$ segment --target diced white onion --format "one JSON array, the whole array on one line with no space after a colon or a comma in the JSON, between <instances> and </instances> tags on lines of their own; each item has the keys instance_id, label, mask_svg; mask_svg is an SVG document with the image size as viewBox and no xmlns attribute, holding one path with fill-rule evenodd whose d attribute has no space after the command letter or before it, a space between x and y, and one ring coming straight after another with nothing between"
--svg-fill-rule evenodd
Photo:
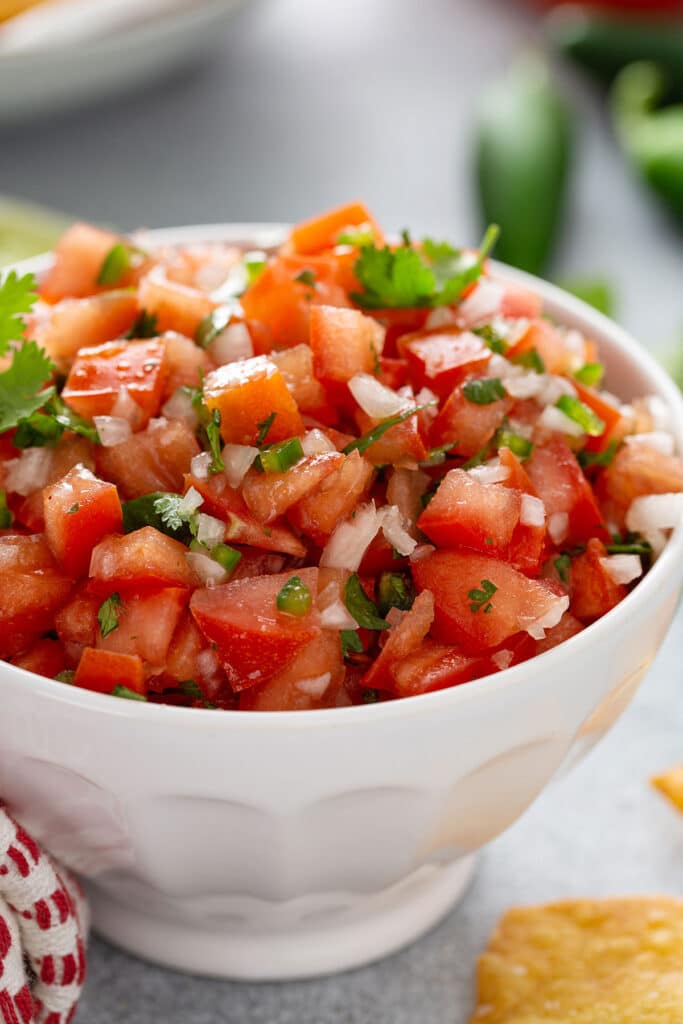
<instances>
[{"instance_id":1,"label":"diced white onion","mask_svg":"<svg viewBox=\"0 0 683 1024\"><path fill-rule=\"evenodd\" d=\"M222 674L222 671L219 657L213 649L208 648L199 652L196 657L196 663L198 678L203 681L209 681L218 674Z\"/></svg>"},{"instance_id":2,"label":"diced white onion","mask_svg":"<svg viewBox=\"0 0 683 1024\"><path fill-rule=\"evenodd\" d=\"M626 514L626 525L628 530L644 534L648 539L651 531L665 530L674 528L680 521L683 516L683 493L667 493L641 496L633 500Z\"/></svg>"},{"instance_id":3,"label":"diced white onion","mask_svg":"<svg viewBox=\"0 0 683 1024\"><path fill-rule=\"evenodd\" d=\"M303 451L305 456L311 456L336 451L336 447L323 431L317 428L313 428L305 433L301 442Z\"/></svg>"},{"instance_id":4,"label":"diced white onion","mask_svg":"<svg viewBox=\"0 0 683 1024\"><path fill-rule=\"evenodd\" d=\"M331 673L327 672L317 677L303 679L296 682L297 689L313 697L322 697L325 691L328 687L331 680Z\"/></svg>"},{"instance_id":5,"label":"diced white onion","mask_svg":"<svg viewBox=\"0 0 683 1024\"><path fill-rule=\"evenodd\" d=\"M668 431L671 426L671 416L669 408L666 403L660 396L655 395L645 396L643 400L652 422L654 429Z\"/></svg>"},{"instance_id":6,"label":"diced white onion","mask_svg":"<svg viewBox=\"0 0 683 1024\"><path fill-rule=\"evenodd\" d=\"M565 595L556 597L546 613L524 627L527 633L537 640L545 639L545 630L552 628L559 623L564 613L569 608L569 597Z\"/></svg>"},{"instance_id":7,"label":"diced white onion","mask_svg":"<svg viewBox=\"0 0 683 1024\"><path fill-rule=\"evenodd\" d=\"M559 409L554 406L546 406L536 424L549 430L573 437L579 437L583 436L584 432L581 426Z\"/></svg>"},{"instance_id":8,"label":"diced white onion","mask_svg":"<svg viewBox=\"0 0 683 1024\"><path fill-rule=\"evenodd\" d=\"M492 663L501 671L509 667L513 660L514 656L512 651L505 649L497 652L491 656Z\"/></svg>"},{"instance_id":9,"label":"diced white onion","mask_svg":"<svg viewBox=\"0 0 683 1024\"><path fill-rule=\"evenodd\" d=\"M320 616L320 623L323 628L332 629L354 630L358 628L358 624L339 597L337 596L330 604L321 611Z\"/></svg>"},{"instance_id":10,"label":"diced white onion","mask_svg":"<svg viewBox=\"0 0 683 1024\"><path fill-rule=\"evenodd\" d=\"M460 325L466 328L474 327L488 322L499 312L505 291L501 285L489 279L480 279L475 289L460 305L458 309L458 321Z\"/></svg>"},{"instance_id":11,"label":"diced white onion","mask_svg":"<svg viewBox=\"0 0 683 1024\"><path fill-rule=\"evenodd\" d=\"M5 489L10 492L26 496L44 487L48 481L52 464L52 451L42 446L24 449L20 456L5 463Z\"/></svg>"},{"instance_id":12,"label":"diced white onion","mask_svg":"<svg viewBox=\"0 0 683 1024\"><path fill-rule=\"evenodd\" d=\"M221 365L243 359L250 358L254 355L254 351L251 336L245 323L241 321L236 321L228 325L208 346L208 350L212 358L217 365Z\"/></svg>"},{"instance_id":13,"label":"diced white onion","mask_svg":"<svg viewBox=\"0 0 683 1024\"><path fill-rule=\"evenodd\" d=\"M185 557L193 572L204 586L210 587L218 585L224 582L228 579L228 573L220 564L210 557L200 552L187 552Z\"/></svg>"},{"instance_id":14,"label":"diced white onion","mask_svg":"<svg viewBox=\"0 0 683 1024\"><path fill-rule=\"evenodd\" d=\"M144 416L143 410L132 397L128 389L125 385L120 388L115 402L110 414L114 417L121 418L127 420L132 427L135 428L140 425Z\"/></svg>"},{"instance_id":15,"label":"diced white onion","mask_svg":"<svg viewBox=\"0 0 683 1024\"><path fill-rule=\"evenodd\" d=\"M412 564L427 557L436 550L435 546L430 544L425 543L417 546L409 557Z\"/></svg>"},{"instance_id":16,"label":"diced white onion","mask_svg":"<svg viewBox=\"0 0 683 1024\"><path fill-rule=\"evenodd\" d=\"M482 484L493 484L502 482L508 479L510 475L510 471L509 467L502 465L499 459L494 459L481 465L472 467L469 471L469 475Z\"/></svg>"},{"instance_id":17,"label":"diced white onion","mask_svg":"<svg viewBox=\"0 0 683 1024\"><path fill-rule=\"evenodd\" d=\"M209 548L211 548L218 544L222 543L225 537L226 525L223 521L212 516L200 512L197 517L197 540Z\"/></svg>"},{"instance_id":18,"label":"diced white onion","mask_svg":"<svg viewBox=\"0 0 683 1024\"><path fill-rule=\"evenodd\" d=\"M554 544L558 545L562 543L568 535L569 525L569 517L567 512L560 512L550 515L548 523L548 532Z\"/></svg>"},{"instance_id":19,"label":"diced white onion","mask_svg":"<svg viewBox=\"0 0 683 1024\"><path fill-rule=\"evenodd\" d=\"M636 554L615 554L600 559L600 563L613 581L618 584L627 584L640 577L643 571L640 556Z\"/></svg>"},{"instance_id":20,"label":"diced white onion","mask_svg":"<svg viewBox=\"0 0 683 1024\"><path fill-rule=\"evenodd\" d=\"M259 453L259 449L255 447L232 444L226 444L222 451L222 458L225 466L224 472L229 485L234 488L239 487L244 477Z\"/></svg>"},{"instance_id":21,"label":"diced white onion","mask_svg":"<svg viewBox=\"0 0 683 1024\"><path fill-rule=\"evenodd\" d=\"M425 328L429 330L454 325L457 321L457 315L455 311L447 306L440 306L430 311L425 321Z\"/></svg>"},{"instance_id":22,"label":"diced white onion","mask_svg":"<svg viewBox=\"0 0 683 1024\"><path fill-rule=\"evenodd\" d=\"M128 419L115 416L94 416L93 421L101 443L103 447L113 447L129 439L132 435L132 428Z\"/></svg>"},{"instance_id":23,"label":"diced white onion","mask_svg":"<svg viewBox=\"0 0 683 1024\"><path fill-rule=\"evenodd\" d=\"M529 494L523 493L521 499L520 523L524 526L535 527L540 527L544 525L545 521L545 507L542 500Z\"/></svg>"},{"instance_id":24,"label":"diced white onion","mask_svg":"<svg viewBox=\"0 0 683 1024\"><path fill-rule=\"evenodd\" d=\"M392 606L387 613L386 620L391 627L395 627L399 625L408 612L406 611Z\"/></svg>"},{"instance_id":25,"label":"diced white onion","mask_svg":"<svg viewBox=\"0 0 683 1024\"><path fill-rule=\"evenodd\" d=\"M374 500L367 504L359 506L353 517L338 524L323 551L320 560L320 566L347 569L352 572L357 570L367 549L381 527L384 515L376 509Z\"/></svg>"},{"instance_id":26,"label":"diced white onion","mask_svg":"<svg viewBox=\"0 0 683 1024\"><path fill-rule=\"evenodd\" d=\"M369 416L374 419L383 419L395 415L403 410L406 405L406 399L381 383L372 375L361 373L355 375L348 383L348 387L359 406Z\"/></svg>"},{"instance_id":27,"label":"diced white onion","mask_svg":"<svg viewBox=\"0 0 683 1024\"><path fill-rule=\"evenodd\" d=\"M190 487L179 503L179 505L184 512L191 514L197 510L203 503L204 499L197 489Z\"/></svg>"},{"instance_id":28,"label":"diced white onion","mask_svg":"<svg viewBox=\"0 0 683 1024\"><path fill-rule=\"evenodd\" d=\"M409 556L415 550L417 543L405 529L400 510L396 505L388 505L379 511L382 516L382 531L387 542L402 556Z\"/></svg>"},{"instance_id":29,"label":"diced white onion","mask_svg":"<svg viewBox=\"0 0 683 1024\"><path fill-rule=\"evenodd\" d=\"M432 404L436 407L439 401L437 396L430 388L423 386L415 397L416 403L421 405Z\"/></svg>"},{"instance_id":30,"label":"diced white onion","mask_svg":"<svg viewBox=\"0 0 683 1024\"><path fill-rule=\"evenodd\" d=\"M163 406L161 410L164 416L170 419L177 419L185 421L193 431L198 425L198 417L193 407L191 398L189 394L181 388L177 388Z\"/></svg>"},{"instance_id":31,"label":"diced white onion","mask_svg":"<svg viewBox=\"0 0 683 1024\"><path fill-rule=\"evenodd\" d=\"M196 479L203 480L208 479L210 466L213 458L209 452L202 452L193 457L191 461L191 473Z\"/></svg>"},{"instance_id":32,"label":"diced white onion","mask_svg":"<svg viewBox=\"0 0 683 1024\"><path fill-rule=\"evenodd\" d=\"M664 431L655 430L651 432L628 435L624 440L627 445L645 445L665 455L672 455L674 452L674 439L670 434Z\"/></svg>"},{"instance_id":33,"label":"diced white onion","mask_svg":"<svg viewBox=\"0 0 683 1024\"><path fill-rule=\"evenodd\" d=\"M566 395L576 397L576 390L570 381L566 378L558 375L548 374L541 374L541 387L538 397L541 404L546 405L554 405L561 396Z\"/></svg>"},{"instance_id":34,"label":"diced white onion","mask_svg":"<svg viewBox=\"0 0 683 1024\"><path fill-rule=\"evenodd\" d=\"M511 397L523 400L523 399L534 398L538 396L542 390L543 386L542 375L533 372L527 373L512 374L501 378L506 391ZM491 368L492 373L496 371Z\"/></svg>"}]
</instances>

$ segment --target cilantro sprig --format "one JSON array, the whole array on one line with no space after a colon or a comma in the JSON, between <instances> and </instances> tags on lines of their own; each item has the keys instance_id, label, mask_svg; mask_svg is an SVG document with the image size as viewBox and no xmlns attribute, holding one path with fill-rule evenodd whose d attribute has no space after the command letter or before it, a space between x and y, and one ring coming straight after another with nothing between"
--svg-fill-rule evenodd
<instances>
[{"instance_id":1,"label":"cilantro sprig","mask_svg":"<svg viewBox=\"0 0 683 1024\"><path fill-rule=\"evenodd\" d=\"M0 356L8 350L10 342L23 339L26 326L23 314L30 313L38 297L36 280L33 274L27 274L20 278L15 271L10 271L4 278L0 286Z\"/></svg>"},{"instance_id":2,"label":"cilantro sprig","mask_svg":"<svg viewBox=\"0 0 683 1024\"><path fill-rule=\"evenodd\" d=\"M33 341L28 341L15 351L11 365L0 376L0 433L10 430L39 410L55 393L53 388L45 389L51 378L54 366L46 352Z\"/></svg>"},{"instance_id":3,"label":"cilantro sprig","mask_svg":"<svg viewBox=\"0 0 683 1024\"><path fill-rule=\"evenodd\" d=\"M493 606L491 599L499 588L493 582L487 579L481 579L481 589L474 588L468 592L467 596L470 601L470 609L473 615L483 609L484 615L492 612Z\"/></svg>"},{"instance_id":4,"label":"cilantro sprig","mask_svg":"<svg viewBox=\"0 0 683 1024\"><path fill-rule=\"evenodd\" d=\"M119 610L122 606L121 596L115 591L101 604L97 613L97 619L99 624L101 636L104 639L118 628L119 624Z\"/></svg>"},{"instance_id":5,"label":"cilantro sprig","mask_svg":"<svg viewBox=\"0 0 683 1024\"><path fill-rule=\"evenodd\" d=\"M367 597L357 574L353 573L346 582L344 595L346 607L359 626L373 630L384 630L389 628L389 624L381 617L375 604Z\"/></svg>"}]
</instances>

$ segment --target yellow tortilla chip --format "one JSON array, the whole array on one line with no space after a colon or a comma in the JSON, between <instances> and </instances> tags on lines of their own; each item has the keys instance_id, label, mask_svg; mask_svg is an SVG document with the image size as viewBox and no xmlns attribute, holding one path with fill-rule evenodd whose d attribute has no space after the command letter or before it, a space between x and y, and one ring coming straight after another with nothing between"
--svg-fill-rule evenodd
<instances>
[{"instance_id":1,"label":"yellow tortilla chip","mask_svg":"<svg viewBox=\"0 0 683 1024\"><path fill-rule=\"evenodd\" d=\"M683 899L645 898L566 901L548 905L513 909L503 916L478 964L478 1005L470 1024L661 1024L683 1023Z\"/></svg>"},{"instance_id":2,"label":"yellow tortilla chip","mask_svg":"<svg viewBox=\"0 0 683 1024\"><path fill-rule=\"evenodd\" d=\"M675 768L652 779L653 785L657 788L683 813L683 764Z\"/></svg>"}]
</instances>

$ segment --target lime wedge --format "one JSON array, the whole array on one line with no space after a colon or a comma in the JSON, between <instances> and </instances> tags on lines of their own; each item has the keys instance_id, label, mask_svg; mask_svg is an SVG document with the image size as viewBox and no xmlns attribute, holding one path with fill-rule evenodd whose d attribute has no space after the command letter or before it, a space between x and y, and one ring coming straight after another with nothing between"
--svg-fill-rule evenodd
<instances>
[{"instance_id":1,"label":"lime wedge","mask_svg":"<svg viewBox=\"0 0 683 1024\"><path fill-rule=\"evenodd\" d=\"M0 196L0 267L29 257L53 248L60 235L70 222L70 218L48 208L7 197Z\"/></svg>"}]
</instances>

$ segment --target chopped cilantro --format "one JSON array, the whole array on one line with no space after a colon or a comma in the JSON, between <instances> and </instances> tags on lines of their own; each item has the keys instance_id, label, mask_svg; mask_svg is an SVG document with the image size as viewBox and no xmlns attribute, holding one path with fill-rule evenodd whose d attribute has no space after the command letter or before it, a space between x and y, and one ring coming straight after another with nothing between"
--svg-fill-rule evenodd
<instances>
[{"instance_id":1,"label":"chopped cilantro","mask_svg":"<svg viewBox=\"0 0 683 1024\"><path fill-rule=\"evenodd\" d=\"M362 653L364 648L356 630L346 629L340 631L340 639L342 654L345 659L352 653Z\"/></svg>"},{"instance_id":2,"label":"chopped cilantro","mask_svg":"<svg viewBox=\"0 0 683 1024\"><path fill-rule=\"evenodd\" d=\"M158 319L156 313L149 313L143 308L131 327L123 336L126 340L150 338L155 337L158 333L157 323Z\"/></svg>"},{"instance_id":3,"label":"chopped cilantro","mask_svg":"<svg viewBox=\"0 0 683 1024\"><path fill-rule=\"evenodd\" d=\"M479 405L487 405L504 398L506 393L503 384L499 378L480 378L468 381L462 386L462 391L466 399L470 402Z\"/></svg>"},{"instance_id":4,"label":"chopped cilantro","mask_svg":"<svg viewBox=\"0 0 683 1024\"><path fill-rule=\"evenodd\" d=\"M351 442L343 449L343 453L349 455L352 451L357 450L361 453L378 440L392 427L403 422L414 415L427 408L438 404L437 399L412 408L381 421L379 424L367 433Z\"/></svg>"},{"instance_id":5,"label":"chopped cilantro","mask_svg":"<svg viewBox=\"0 0 683 1024\"><path fill-rule=\"evenodd\" d=\"M187 679L178 683L178 688L187 696L202 703L203 707L209 709L216 709L217 705L207 700L204 696L203 692L195 680L191 679Z\"/></svg>"},{"instance_id":6,"label":"chopped cilantro","mask_svg":"<svg viewBox=\"0 0 683 1024\"><path fill-rule=\"evenodd\" d=\"M98 285L117 285L131 268L131 249L122 242L117 242L111 248L106 255L102 263L96 279Z\"/></svg>"},{"instance_id":7,"label":"chopped cilantro","mask_svg":"<svg viewBox=\"0 0 683 1024\"><path fill-rule=\"evenodd\" d=\"M569 583L569 573L571 569L571 557L566 553L564 553L554 559L554 565L557 571L561 581L565 584Z\"/></svg>"},{"instance_id":8,"label":"chopped cilantro","mask_svg":"<svg viewBox=\"0 0 683 1024\"><path fill-rule=\"evenodd\" d=\"M256 440L256 446L259 447L263 446L270 429L276 417L276 412L272 411L264 420L257 423L258 428L258 432Z\"/></svg>"},{"instance_id":9,"label":"chopped cilantro","mask_svg":"<svg viewBox=\"0 0 683 1024\"><path fill-rule=\"evenodd\" d=\"M572 395L562 395L554 405L570 419L575 422L590 436L600 436L606 430L606 425L603 420L598 417L590 407Z\"/></svg>"},{"instance_id":10,"label":"chopped cilantro","mask_svg":"<svg viewBox=\"0 0 683 1024\"><path fill-rule=\"evenodd\" d=\"M511 361L516 364L526 367L540 374L545 373L545 365L541 357L535 347L526 351L512 356Z\"/></svg>"},{"instance_id":11,"label":"chopped cilantro","mask_svg":"<svg viewBox=\"0 0 683 1024\"><path fill-rule=\"evenodd\" d=\"M403 573L383 572L380 577L378 587L378 609L384 617L392 606L401 610L408 610L412 607L415 596L411 578Z\"/></svg>"},{"instance_id":12,"label":"chopped cilantro","mask_svg":"<svg viewBox=\"0 0 683 1024\"><path fill-rule=\"evenodd\" d=\"M147 702L147 697L134 691L127 687L121 684L114 685L112 692L112 696L136 701Z\"/></svg>"},{"instance_id":13,"label":"chopped cilantro","mask_svg":"<svg viewBox=\"0 0 683 1024\"><path fill-rule=\"evenodd\" d=\"M610 465L620 447L620 443L616 440L612 440L602 452L595 452L584 450L580 451L577 456L579 463L584 470L593 466L604 467Z\"/></svg>"},{"instance_id":14,"label":"chopped cilantro","mask_svg":"<svg viewBox=\"0 0 683 1024\"><path fill-rule=\"evenodd\" d=\"M71 669L66 669L59 672L54 678L58 681L68 684L72 685L76 674L75 670Z\"/></svg>"},{"instance_id":15,"label":"chopped cilantro","mask_svg":"<svg viewBox=\"0 0 683 1024\"><path fill-rule=\"evenodd\" d=\"M201 320L195 332L195 341L201 348L206 349L221 333L229 324L233 314L233 310L228 306L219 306Z\"/></svg>"},{"instance_id":16,"label":"chopped cilantro","mask_svg":"<svg viewBox=\"0 0 683 1024\"><path fill-rule=\"evenodd\" d=\"M72 515L78 512L80 508L80 503L76 502L68 509L66 514L68 515Z\"/></svg>"},{"instance_id":17,"label":"chopped cilantro","mask_svg":"<svg viewBox=\"0 0 683 1024\"><path fill-rule=\"evenodd\" d=\"M225 468L222 456L220 427L221 423L221 415L218 409L214 409L211 415L211 418L204 428L208 445L212 458L208 468L210 473L222 472Z\"/></svg>"},{"instance_id":18,"label":"chopped cilantro","mask_svg":"<svg viewBox=\"0 0 683 1024\"><path fill-rule=\"evenodd\" d=\"M473 328L473 333L480 337L491 350L497 354L504 355L509 347L505 339L499 334L495 330L491 324L486 324L480 327Z\"/></svg>"},{"instance_id":19,"label":"chopped cilantro","mask_svg":"<svg viewBox=\"0 0 683 1024\"><path fill-rule=\"evenodd\" d=\"M45 402L42 409L20 420L12 442L18 448L37 447L57 444L63 433L67 430L85 437L93 443L100 444L100 439L96 428L71 409L58 394L52 392Z\"/></svg>"},{"instance_id":20,"label":"chopped cilantro","mask_svg":"<svg viewBox=\"0 0 683 1024\"><path fill-rule=\"evenodd\" d=\"M470 609L472 613L476 613L483 609L484 614L489 614L493 607L491 599L498 589L490 580L484 579L481 582L481 589L474 588L468 592L467 596L470 601Z\"/></svg>"},{"instance_id":21,"label":"chopped cilantro","mask_svg":"<svg viewBox=\"0 0 683 1024\"><path fill-rule=\"evenodd\" d=\"M598 386L603 378L605 370L604 365L596 361L592 363L587 363L574 372L574 378L581 383L588 386Z\"/></svg>"},{"instance_id":22,"label":"chopped cilantro","mask_svg":"<svg viewBox=\"0 0 683 1024\"><path fill-rule=\"evenodd\" d=\"M196 515L187 511L181 506L178 510L178 504L183 500L181 495L168 492L153 492L122 504L124 532L129 533L146 526L151 526L169 536L188 544L196 530Z\"/></svg>"},{"instance_id":23,"label":"chopped cilantro","mask_svg":"<svg viewBox=\"0 0 683 1024\"><path fill-rule=\"evenodd\" d=\"M348 610L360 627L375 630L384 630L389 628L389 624L380 616L377 607L367 596L363 589L357 573L353 573L348 579L345 586L345 603Z\"/></svg>"},{"instance_id":24,"label":"chopped cilantro","mask_svg":"<svg viewBox=\"0 0 683 1024\"><path fill-rule=\"evenodd\" d=\"M379 702L380 698L380 694L378 690L373 688L366 688L363 693L363 702L364 704Z\"/></svg>"},{"instance_id":25,"label":"chopped cilantro","mask_svg":"<svg viewBox=\"0 0 683 1024\"><path fill-rule=\"evenodd\" d=\"M316 280L315 273L312 269L306 268L295 276L295 281L313 288L316 286Z\"/></svg>"},{"instance_id":26,"label":"chopped cilantro","mask_svg":"<svg viewBox=\"0 0 683 1024\"><path fill-rule=\"evenodd\" d=\"M13 515L7 504L6 492L2 489L0 489L0 529L7 529L11 527L13 522Z\"/></svg>"},{"instance_id":27,"label":"chopped cilantro","mask_svg":"<svg viewBox=\"0 0 683 1024\"><path fill-rule=\"evenodd\" d=\"M6 352L11 341L18 341L23 338L26 324L22 314L30 313L37 299L36 280L33 274L27 274L20 278L15 271L10 271L4 278L0 286L0 355Z\"/></svg>"},{"instance_id":28,"label":"chopped cilantro","mask_svg":"<svg viewBox=\"0 0 683 1024\"><path fill-rule=\"evenodd\" d=\"M429 466L439 465L444 462L448 453L458 446L459 441L452 441L440 446L435 447L429 450L427 459L420 463L420 465Z\"/></svg>"},{"instance_id":29,"label":"chopped cilantro","mask_svg":"<svg viewBox=\"0 0 683 1024\"><path fill-rule=\"evenodd\" d=\"M612 543L605 545L609 554L635 554L643 556L652 556L652 545L644 539L639 533L627 532L623 535L617 534L614 535Z\"/></svg>"},{"instance_id":30,"label":"chopped cilantro","mask_svg":"<svg viewBox=\"0 0 683 1024\"><path fill-rule=\"evenodd\" d=\"M122 605L120 596L116 591L101 604L97 614L98 621L102 638L106 638L110 634L118 628L118 610Z\"/></svg>"},{"instance_id":31,"label":"chopped cilantro","mask_svg":"<svg viewBox=\"0 0 683 1024\"><path fill-rule=\"evenodd\" d=\"M54 395L54 389L42 390L49 381L54 367L44 350L33 341L28 341L16 350L9 368L0 374L0 434L14 427L37 411Z\"/></svg>"}]
</instances>

